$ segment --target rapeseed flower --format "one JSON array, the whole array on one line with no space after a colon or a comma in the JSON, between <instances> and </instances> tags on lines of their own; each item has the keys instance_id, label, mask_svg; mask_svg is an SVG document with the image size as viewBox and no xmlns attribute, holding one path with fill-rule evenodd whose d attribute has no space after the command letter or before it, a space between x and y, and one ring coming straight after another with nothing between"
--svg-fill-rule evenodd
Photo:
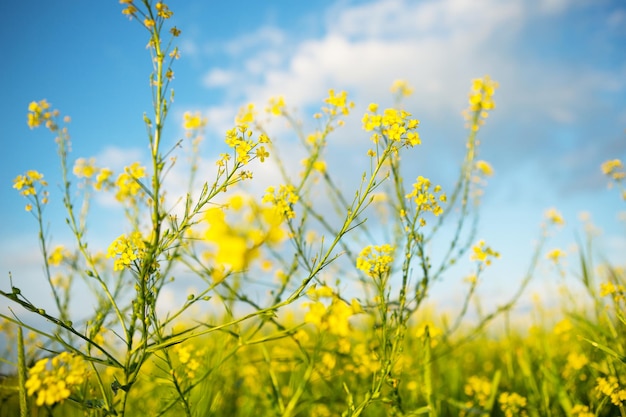
<instances>
[{"instance_id":1,"label":"rapeseed flower","mask_svg":"<svg viewBox=\"0 0 626 417\"><path fill-rule=\"evenodd\" d=\"M63 352L51 359L47 358L42 359L36 362L34 366L28 370L29 377L25 385L29 396L37 396L36 403L39 407L45 405L50 406L61 402L70 397L73 389L81 385L86 381L87 369L84 360L79 356L74 355L67 352Z\"/></svg>"},{"instance_id":2,"label":"rapeseed flower","mask_svg":"<svg viewBox=\"0 0 626 417\"><path fill-rule=\"evenodd\" d=\"M394 251L394 247L388 244L377 246L369 245L362 250L359 255L356 262L356 267L368 275L373 278L382 278L389 274L394 260L393 255Z\"/></svg>"},{"instance_id":3,"label":"rapeseed flower","mask_svg":"<svg viewBox=\"0 0 626 417\"><path fill-rule=\"evenodd\" d=\"M271 186L266 189L266 193L262 200L262 201L271 203L276 209L280 213L287 219L291 219L295 217L296 214L292 207L300 200L298 196L295 192L295 188L291 185L281 185L277 192L275 187Z\"/></svg>"},{"instance_id":4,"label":"rapeseed flower","mask_svg":"<svg viewBox=\"0 0 626 417\"><path fill-rule=\"evenodd\" d=\"M619 381L617 377L613 376L610 376L606 378L600 377L596 379L596 391L600 394L602 394L610 398L612 404L617 406L621 406L626 400L626 389L622 388Z\"/></svg>"},{"instance_id":5,"label":"rapeseed flower","mask_svg":"<svg viewBox=\"0 0 626 417\"><path fill-rule=\"evenodd\" d=\"M136 162L125 168L124 172L119 175L115 183L118 188L118 190L115 196L117 200L122 202L142 195L143 191L138 179L146 177L146 167L141 166L139 162Z\"/></svg>"},{"instance_id":6,"label":"rapeseed flower","mask_svg":"<svg viewBox=\"0 0 626 417\"><path fill-rule=\"evenodd\" d=\"M140 232L134 232L129 236L121 235L109 246L106 257L109 258L115 258L114 269L116 271L120 271L126 268L130 268L135 263L141 261L145 254L146 249L146 245Z\"/></svg>"},{"instance_id":7,"label":"rapeseed flower","mask_svg":"<svg viewBox=\"0 0 626 417\"><path fill-rule=\"evenodd\" d=\"M37 194L35 186L38 184L44 187L48 185L46 181L43 179L44 175L34 170L29 170L23 175L19 175L14 179L14 183L13 188L17 189L22 196L28 196Z\"/></svg>"},{"instance_id":8,"label":"rapeseed flower","mask_svg":"<svg viewBox=\"0 0 626 417\"><path fill-rule=\"evenodd\" d=\"M471 376L468 380L464 388L464 393L469 397L473 399L466 404L469 407L473 407L475 404L482 408L486 406L492 392L492 384L490 380L484 377L475 376Z\"/></svg>"},{"instance_id":9,"label":"rapeseed flower","mask_svg":"<svg viewBox=\"0 0 626 417\"><path fill-rule=\"evenodd\" d=\"M546 258L555 263L559 263L562 258L566 257L566 253L560 249L556 248L546 254Z\"/></svg>"},{"instance_id":10,"label":"rapeseed flower","mask_svg":"<svg viewBox=\"0 0 626 417\"><path fill-rule=\"evenodd\" d=\"M472 247L472 252L469 259L477 261L482 264L489 266L494 258L500 258L500 254L496 251L487 246L484 240L480 240L477 244Z\"/></svg>"},{"instance_id":11,"label":"rapeseed flower","mask_svg":"<svg viewBox=\"0 0 626 417\"><path fill-rule=\"evenodd\" d=\"M200 112L190 113L192 112L185 112L183 116L183 128L187 131L200 129L206 126L207 120L201 116ZM191 132L187 132L188 136Z\"/></svg>"},{"instance_id":12,"label":"rapeseed flower","mask_svg":"<svg viewBox=\"0 0 626 417\"><path fill-rule=\"evenodd\" d=\"M622 162L618 159L609 160L604 162L601 166L602 173L610 177L614 180L618 181L624 179L626 174L624 171L624 166Z\"/></svg>"},{"instance_id":13,"label":"rapeseed flower","mask_svg":"<svg viewBox=\"0 0 626 417\"><path fill-rule=\"evenodd\" d=\"M413 88L410 86L406 80L395 80L392 85L390 89L391 93L396 94L400 97L407 97L413 94Z\"/></svg>"},{"instance_id":14,"label":"rapeseed flower","mask_svg":"<svg viewBox=\"0 0 626 417\"><path fill-rule=\"evenodd\" d=\"M498 401L501 409L506 417L523 417L528 415L524 409L527 404L527 399L524 397L516 393L502 392L498 398Z\"/></svg>"},{"instance_id":15,"label":"rapeseed flower","mask_svg":"<svg viewBox=\"0 0 626 417\"><path fill-rule=\"evenodd\" d=\"M556 225L561 226L565 224L565 222L561 214L558 210L554 208L550 208L544 213L544 217L551 223Z\"/></svg>"},{"instance_id":16,"label":"rapeseed flower","mask_svg":"<svg viewBox=\"0 0 626 417\"><path fill-rule=\"evenodd\" d=\"M85 178L90 179L95 175L98 170L95 166L95 158L91 158L88 160L84 158L78 158L75 163L73 170L74 175L75 175L79 178Z\"/></svg>"},{"instance_id":17,"label":"rapeseed flower","mask_svg":"<svg viewBox=\"0 0 626 417\"><path fill-rule=\"evenodd\" d=\"M431 212L436 216L443 214L443 209L439 203L444 203L448 200L446 194L441 192L441 186L436 185L431 192L431 183L429 179L422 176L419 176L413 186L413 190L404 197L408 199L413 199L418 213ZM425 219L421 218L419 223L423 226L426 225Z\"/></svg>"}]
</instances>

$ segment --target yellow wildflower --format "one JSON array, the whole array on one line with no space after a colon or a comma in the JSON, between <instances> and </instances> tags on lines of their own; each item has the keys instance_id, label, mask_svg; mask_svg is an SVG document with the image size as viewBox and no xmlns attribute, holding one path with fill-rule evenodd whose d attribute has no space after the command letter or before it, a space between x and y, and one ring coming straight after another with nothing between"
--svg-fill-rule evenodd
<instances>
[{"instance_id":1,"label":"yellow wildflower","mask_svg":"<svg viewBox=\"0 0 626 417\"><path fill-rule=\"evenodd\" d=\"M411 87L410 86L406 80L395 80L390 89L391 93L397 94L398 96L402 97L406 97L410 96L413 92L413 88Z\"/></svg>"},{"instance_id":2,"label":"yellow wildflower","mask_svg":"<svg viewBox=\"0 0 626 417\"><path fill-rule=\"evenodd\" d=\"M36 193L35 185L38 184L45 187L49 184L43 179L44 175L34 170L29 170L23 175L19 175L14 179L14 183L13 188L21 192L19 193L24 196L35 195Z\"/></svg>"},{"instance_id":3,"label":"yellow wildflower","mask_svg":"<svg viewBox=\"0 0 626 417\"><path fill-rule=\"evenodd\" d=\"M493 175L494 171L492 166L487 162L483 160L478 160L480 161L476 161L475 165L477 170L483 175L486 177L489 177Z\"/></svg>"},{"instance_id":4,"label":"yellow wildflower","mask_svg":"<svg viewBox=\"0 0 626 417\"><path fill-rule=\"evenodd\" d=\"M546 258L550 260L555 263L559 263L560 259L565 257L566 253L560 249L556 248L546 254Z\"/></svg>"},{"instance_id":5,"label":"yellow wildflower","mask_svg":"<svg viewBox=\"0 0 626 417\"><path fill-rule=\"evenodd\" d=\"M55 248L50 254L48 258L49 265L53 266L57 266L60 265L63 260L68 257L68 252L64 246L60 245L55 247Z\"/></svg>"},{"instance_id":6,"label":"yellow wildflower","mask_svg":"<svg viewBox=\"0 0 626 417\"><path fill-rule=\"evenodd\" d=\"M124 234L120 236L109 246L106 257L109 258L115 258L114 269L116 271L120 271L126 268L130 268L135 261L140 262L145 254L146 246L140 232L134 232L128 237Z\"/></svg>"},{"instance_id":7,"label":"yellow wildflower","mask_svg":"<svg viewBox=\"0 0 626 417\"><path fill-rule=\"evenodd\" d=\"M560 212L554 208L550 208L544 213L544 217L550 222L553 224L560 226L565 224L565 222Z\"/></svg>"},{"instance_id":8,"label":"yellow wildflower","mask_svg":"<svg viewBox=\"0 0 626 417\"><path fill-rule=\"evenodd\" d=\"M376 278L384 278L392 268L394 248L388 244L383 244L385 245L377 246L369 245L362 250L357 258L356 267L371 277Z\"/></svg>"},{"instance_id":9,"label":"yellow wildflower","mask_svg":"<svg viewBox=\"0 0 626 417\"><path fill-rule=\"evenodd\" d=\"M486 265L491 265L492 259L500 257L500 254L487 246L484 240L480 240L477 244L472 247L472 253L469 259L477 261Z\"/></svg>"},{"instance_id":10,"label":"yellow wildflower","mask_svg":"<svg viewBox=\"0 0 626 417\"><path fill-rule=\"evenodd\" d=\"M610 398L612 403L617 406L622 406L623 403L626 402L626 390L620 386L620 382L617 377L613 376L609 376L608 378L604 378L600 377L596 379L596 391Z\"/></svg>"},{"instance_id":11,"label":"yellow wildflower","mask_svg":"<svg viewBox=\"0 0 626 417\"><path fill-rule=\"evenodd\" d=\"M36 403L39 407L45 405L50 406L61 402L70 397L72 390L85 382L87 373L87 368L82 358L67 352L63 352L51 359L45 358L40 360L28 371L29 377L25 384L26 389L29 396L37 395Z\"/></svg>"},{"instance_id":12,"label":"yellow wildflower","mask_svg":"<svg viewBox=\"0 0 626 417\"><path fill-rule=\"evenodd\" d=\"M75 163L73 170L74 175L80 178L90 178L94 176L98 169L95 166L95 158L90 158L88 161L84 158L78 158Z\"/></svg>"},{"instance_id":13,"label":"yellow wildflower","mask_svg":"<svg viewBox=\"0 0 626 417\"><path fill-rule=\"evenodd\" d=\"M501 409L506 417L518 417L527 416L525 409L527 402L527 398L523 397L516 393L502 392L498 398L498 401Z\"/></svg>"},{"instance_id":14,"label":"yellow wildflower","mask_svg":"<svg viewBox=\"0 0 626 417\"><path fill-rule=\"evenodd\" d=\"M118 192L116 194L116 199L119 201L124 201L142 194L143 192L139 183L139 179L146 176L146 168L140 165L139 162L136 162L125 168L125 172L119 175L115 183L118 188Z\"/></svg>"}]
</instances>

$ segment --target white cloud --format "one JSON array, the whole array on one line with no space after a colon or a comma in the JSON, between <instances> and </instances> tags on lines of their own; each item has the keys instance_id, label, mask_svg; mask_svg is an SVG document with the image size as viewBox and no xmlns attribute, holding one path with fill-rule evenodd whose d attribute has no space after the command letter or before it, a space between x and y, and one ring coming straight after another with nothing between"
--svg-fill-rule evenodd
<instances>
[{"instance_id":1,"label":"white cloud","mask_svg":"<svg viewBox=\"0 0 626 417\"><path fill-rule=\"evenodd\" d=\"M236 77L235 72L217 68L207 73L203 80L203 84L208 87L222 87L227 86L232 83Z\"/></svg>"}]
</instances>

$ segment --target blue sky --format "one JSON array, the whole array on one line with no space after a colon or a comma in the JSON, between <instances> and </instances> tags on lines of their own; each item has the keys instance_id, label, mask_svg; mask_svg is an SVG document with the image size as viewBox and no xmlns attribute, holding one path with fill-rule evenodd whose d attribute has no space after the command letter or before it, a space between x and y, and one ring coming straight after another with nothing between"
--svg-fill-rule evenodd
<instances>
[{"instance_id":1,"label":"blue sky","mask_svg":"<svg viewBox=\"0 0 626 417\"><path fill-rule=\"evenodd\" d=\"M548 247L568 249L582 227L576 216L587 210L603 233L598 249L617 261L626 252L625 227L616 217L625 208L616 191L609 191L598 167L605 159L626 158L626 6L623 1L583 0L493 0L265 1L228 2L172 1L173 23L183 31L179 41L182 58L174 65L176 98L167 133L171 145L182 135L180 125L184 110L201 110L210 120L202 159L209 165L216 152L211 148L231 125L238 108L252 100L261 109L269 97L281 95L308 120L330 88L349 91L357 109L345 129L336 133L327 159L349 186L356 154L367 149L368 135L359 131L359 114L372 100L384 106L392 103L388 88L395 79L406 79L416 91L404 104L421 121L420 132L425 145L404 164L413 170L410 176L427 175L444 185L452 182L457 172L466 133L460 112L465 108L471 79L488 74L501 83L495 97L497 108L482 131L480 158L489 161L496 170L485 195L480 235L503 254L493 270L488 294L505 294L523 274L538 234L543 212L551 206L561 210L568 224ZM0 70L4 83L0 107L2 158L0 169L0 271L4 289L8 270L17 282L40 282L35 221L23 210L24 200L11 188L13 178L31 168L44 172L54 196L48 210L51 236L55 242L66 239L59 201L53 201L59 180L59 166L53 138L43 130L29 130L26 124L27 103L44 98L71 117L73 158L95 156L99 163L118 169L135 160L148 160L142 114L151 109L148 76L150 69L146 32L135 22L129 22L117 1L0 2L0 11L10 25L0 25L3 60ZM99 217L91 229L102 232L101 244L123 232L115 230L115 215L107 220ZM260 182L270 181L272 174L260 175ZM451 288L442 286L440 296Z\"/></svg>"}]
</instances>

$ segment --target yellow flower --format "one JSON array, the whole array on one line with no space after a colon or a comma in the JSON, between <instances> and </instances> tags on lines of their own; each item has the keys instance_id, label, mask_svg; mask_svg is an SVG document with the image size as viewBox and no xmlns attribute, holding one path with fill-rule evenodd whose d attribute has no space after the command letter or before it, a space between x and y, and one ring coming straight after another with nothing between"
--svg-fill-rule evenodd
<instances>
[{"instance_id":1,"label":"yellow flower","mask_svg":"<svg viewBox=\"0 0 626 417\"><path fill-rule=\"evenodd\" d=\"M21 195L25 196L34 195L37 193L35 187L36 183L44 187L48 185L46 181L43 179L44 175L34 170L29 170L23 175L19 175L14 179L14 183L13 188L19 191Z\"/></svg>"},{"instance_id":2,"label":"yellow flower","mask_svg":"<svg viewBox=\"0 0 626 417\"><path fill-rule=\"evenodd\" d=\"M486 378L482 377L475 376L471 376L465 386L464 391L466 395L472 398L477 402L475 403L481 407L486 406L492 390L492 384L490 380Z\"/></svg>"},{"instance_id":3,"label":"yellow flower","mask_svg":"<svg viewBox=\"0 0 626 417\"><path fill-rule=\"evenodd\" d=\"M611 177L615 180L619 180L623 179L625 174L624 171L624 166L622 162L618 159L609 160L604 162L601 166L601 171L602 169L603 174Z\"/></svg>"},{"instance_id":4,"label":"yellow flower","mask_svg":"<svg viewBox=\"0 0 626 417\"><path fill-rule=\"evenodd\" d=\"M94 184L94 188L99 191L103 188L103 187L107 189L111 186L112 186L112 182L108 179L113 175L113 173L110 169L106 168L101 168L103 169L100 169L96 178L96 182Z\"/></svg>"},{"instance_id":5,"label":"yellow flower","mask_svg":"<svg viewBox=\"0 0 626 417\"><path fill-rule=\"evenodd\" d=\"M277 116L283 114L284 114L285 104L284 97L280 96L276 97L270 98L269 102L269 106L266 110L270 113Z\"/></svg>"},{"instance_id":6,"label":"yellow flower","mask_svg":"<svg viewBox=\"0 0 626 417\"><path fill-rule=\"evenodd\" d=\"M155 7L157 11L157 16L162 18L165 19L169 19L173 14L173 13L164 2L157 2L155 6Z\"/></svg>"},{"instance_id":7,"label":"yellow flower","mask_svg":"<svg viewBox=\"0 0 626 417\"><path fill-rule=\"evenodd\" d=\"M357 258L356 267L371 277L376 278L383 278L388 274L391 269L394 258L393 259L394 247L388 244L383 244L385 245L377 246L369 245L362 250Z\"/></svg>"},{"instance_id":8,"label":"yellow flower","mask_svg":"<svg viewBox=\"0 0 626 417\"><path fill-rule=\"evenodd\" d=\"M92 178L97 171L97 169L95 166L95 159L91 157L88 161L84 158L78 158L75 163L73 170L73 172L77 177L82 178Z\"/></svg>"},{"instance_id":9,"label":"yellow flower","mask_svg":"<svg viewBox=\"0 0 626 417\"><path fill-rule=\"evenodd\" d=\"M590 411L589 407L584 405L576 405L572 407L571 412L571 416L574 417L595 417L594 413Z\"/></svg>"},{"instance_id":10,"label":"yellow flower","mask_svg":"<svg viewBox=\"0 0 626 417\"><path fill-rule=\"evenodd\" d=\"M479 127L483 124L488 115L488 111L495 109L495 103L493 100L493 96L497 87L498 89L498 83L490 79L489 75L485 77L473 80L471 90L469 94L469 108L464 113L467 120L470 121L470 127L472 131L478 131Z\"/></svg>"},{"instance_id":11,"label":"yellow flower","mask_svg":"<svg viewBox=\"0 0 626 417\"><path fill-rule=\"evenodd\" d=\"M545 211L544 217L550 222L556 225L562 225L566 224L560 212L554 208L551 208Z\"/></svg>"},{"instance_id":12,"label":"yellow flower","mask_svg":"<svg viewBox=\"0 0 626 417\"><path fill-rule=\"evenodd\" d=\"M555 264L559 262L561 258L565 258L566 254L565 252L557 248L556 248L547 253L546 258L550 260L555 263Z\"/></svg>"},{"instance_id":13,"label":"yellow flower","mask_svg":"<svg viewBox=\"0 0 626 417\"><path fill-rule=\"evenodd\" d=\"M422 176L419 176L413 186L413 191L404 197L408 199L413 199L416 206L416 210L418 213L427 212L431 212L437 217L443 213L443 209L438 202L444 203L448 200L446 194L441 192L441 186L438 185L433 188L432 192L430 191L431 183L429 179ZM423 227L426 223L424 219L420 217L420 223Z\"/></svg>"},{"instance_id":14,"label":"yellow flower","mask_svg":"<svg viewBox=\"0 0 626 417\"><path fill-rule=\"evenodd\" d=\"M305 303L305 307L308 307L308 311L305 315L304 319L306 323L310 323L317 327L320 331L326 331L336 336L345 337L349 335L350 329L349 318L353 315L357 313L352 306L335 296L331 304L327 308L322 302L318 301L309 303Z\"/></svg>"},{"instance_id":15,"label":"yellow flower","mask_svg":"<svg viewBox=\"0 0 626 417\"><path fill-rule=\"evenodd\" d=\"M119 175L115 183L118 188L116 195L116 199L119 201L124 201L135 197L143 193L141 186L138 181L142 178L146 176L146 168L140 165L139 162L136 162L125 168L125 172Z\"/></svg>"},{"instance_id":16,"label":"yellow flower","mask_svg":"<svg viewBox=\"0 0 626 417\"><path fill-rule=\"evenodd\" d=\"M290 219L295 217L295 213L292 206L299 201L299 197L295 193L295 188L291 185L281 185L277 193L274 186L267 188L266 193L262 201L271 203L279 213L285 216L285 218Z\"/></svg>"},{"instance_id":17,"label":"yellow flower","mask_svg":"<svg viewBox=\"0 0 626 417\"><path fill-rule=\"evenodd\" d=\"M238 115L236 116L235 121L237 125L249 125L254 122L255 116L254 104L250 103L246 107L242 107L239 111Z\"/></svg>"},{"instance_id":18,"label":"yellow flower","mask_svg":"<svg viewBox=\"0 0 626 417\"><path fill-rule=\"evenodd\" d=\"M128 237L124 234L120 236L109 246L106 257L109 258L115 258L114 271L120 271L126 268L130 268L135 261L140 262L145 254L146 246L140 232L134 232Z\"/></svg>"},{"instance_id":19,"label":"yellow flower","mask_svg":"<svg viewBox=\"0 0 626 417\"><path fill-rule=\"evenodd\" d=\"M192 112L185 112L183 116L184 122L183 120L183 125L184 129L189 130L194 130L203 128L207 124L207 119L201 117L201 112L190 113Z\"/></svg>"},{"instance_id":20,"label":"yellow flower","mask_svg":"<svg viewBox=\"0 0 626 417\"><path fill-rule=\"evenodd\" d=\"M576 370L580 370L589 363L589 360L586 355L582 354L579 354L575 352L572 352L568 355L567 360L567 364L571 369Z\"/></svg>"},{"instance_id":21,"label":"yellow flower","mask_svg":"<svg viewBox=\"0 0 626 417\"><path fill-rule=\"evenodd\" d=\"M56 247L55 248L49 256L48 261L51 266L56 266L60 265L64 258L67 258L68 254L68 252L63 245L60 245Z\"/></svg>"},{"instance_id":22,"label":"yellow flower","mask_svg":"<svg viewBox=\"0 0 626 417\"><path fill-rule=\"evenodd\" d=\"M38 102L33 101L29 104L28 109L27 122L28 126L32 129L41 125L41 123L45 123L50 122L55 113L49 111L50 105L45 99Z\"/></svg>"},{"instance_id":23,"label":"yellow flower","mask_svg":"<svg viewBox=\"0 0 626 417\"><path fill-rule=\"evenodd\" d=\"M520 417L528 415L524 409L527 403L527 399L523 397L516 393L502 392L498 398L498 400L501 409L506 417Z\"/></svg>"},{"instance_id":24,"label":"yellow flower","mask_svg":"<svg viewBox=\"0 0 626 417\"><path fill-rule=\"evenodd\" d=\"M489 247L487 247L484 240L480 240L477 244L472 247L472 253L469 259L477 261L486 265L491 265L492 259L500 257L500 254Z\"/></svg>"},{"instance_id":25,"label":"yellow flower","mask_svg":"<svg viewBox=\"0 0 626 417\"><path fill-rule=\"evenodd\" d=\"M328 115L334 116L341 112L344 115L348 115L350 108L354 107L354 102L347 102L347 94L345 91L341 91L337 96L334 90L330 88L328 98L324 99L325 103L329 104L330 108L323 108L324 112L330 114Z\"/></svg>"},{"instance_id":26,"label":"yellow flower","mask_svg":"<svg viewBox=\"0 0 626 417\"><path fill-rule=\"evenodd\" d=\"M493 167L487 162L482 160L478 160L475 165L477 170L483 175L487 177L488 177L492 176L494 172Z\"/></svg>"},{"instance_id":27,"label":"yellow flower","mask_svg":"<svg viewBox=\"0 0 626 417\"><path fill-rule=\"evenodd\" d=\"M401 97L406 97L410 96L413 92L413 88L411 87L410 86L406 80L395 80L390 89L391 93L397 94Z\"/></svg>"},{"instance_id":28,"label":"yellow flower","mask_svg":"<svg viewBox=\"0 0 626 417\"><path fill-rule=\"evenodd\" d=\"M40 360L28 371L29 377L25 384L26 389L29 396L37 395L36 403L39 407L45 405L50 406L61 402L70 397L72 390L85 382L88 370L82 358L67 352L63 352L51 359L45 358Z\"/></svg>"},{"instance_id":29,"label":"yellow flower","mask_svg":"<svg viewBox=\"0 0 626 417\"><path fill-rule=\"evenodd\" d=\"M603 378L601 377L596 379L596 391L603 394L608 397L609 397L612 403L617 406L621 406L626 400L626 389L621 388L620 383L617 377L613 376L609 376L608 378Z\"/></svg>"},{"instance_id":30,"label":"yellow flower","mask_svg":"<svg viewBox=\"0 0 626 417\"><path fill-rule=\"evenodd\" d=\"M257 148L256 153L257 158L262 162L264 162L267 157L269 157L269 153L264 146L259 146L261 147Z\"/></svg>"}]
</instances>

